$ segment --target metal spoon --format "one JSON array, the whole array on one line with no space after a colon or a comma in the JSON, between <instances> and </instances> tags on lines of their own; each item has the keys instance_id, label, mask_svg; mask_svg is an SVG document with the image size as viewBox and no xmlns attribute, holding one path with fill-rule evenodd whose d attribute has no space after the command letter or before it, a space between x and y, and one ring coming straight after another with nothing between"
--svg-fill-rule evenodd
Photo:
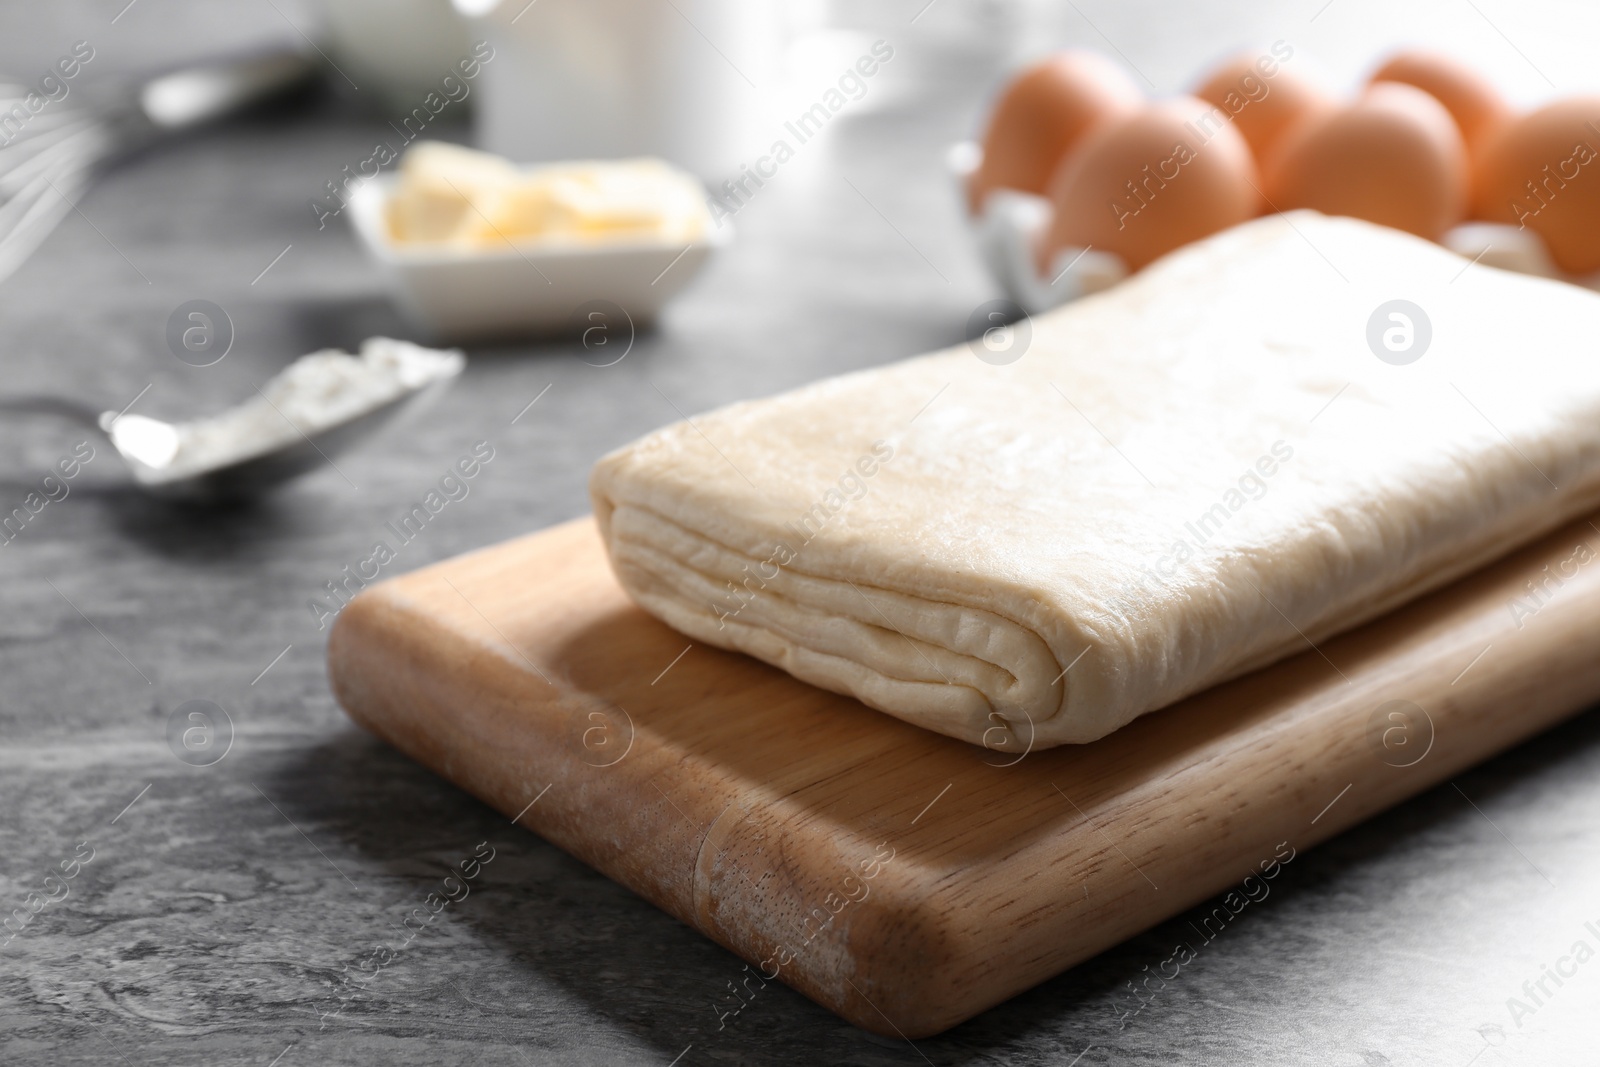
<instances>
[{"instance_id":1,"label":"metal spoon","mask_svg":"<svg viewBox=\"0 0 1600 1067\"><path fill-rule=\"evenodd\" d=\"M138 486L153 496L174 501L212 502L253 497L321 465L402 416L412 416L438 398L457 377L466 363L458 353L452 361L443 362L433 378L341 421L321 427L311 434L299 431L300 439L229 459L213 467L171 474L181 437L178 425L141 416L102 409L78 400L54 396L0 396L0 413L43 414L68 418L102 434L127 463Z\"/></svg>"}]
</instances>

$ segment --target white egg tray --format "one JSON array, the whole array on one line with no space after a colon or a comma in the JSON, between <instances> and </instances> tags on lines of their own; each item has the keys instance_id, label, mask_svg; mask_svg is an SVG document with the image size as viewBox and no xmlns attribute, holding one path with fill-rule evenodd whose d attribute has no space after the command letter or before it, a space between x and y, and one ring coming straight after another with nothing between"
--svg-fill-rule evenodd
<instances>
[{"instance_id":1,"label":"white egg tray","mask_svg":"<svg viewBox=\"0 0 1600 1067\"><path fill-rule=\"evenodd\" d=\"M1047 197L1003 189L990 193L978 214L968 216L969 227L981 258L1006 295L1029 314L1036 314L1113 285L1130 274L1125 262L1114 253L1094 249L1064 248L1053 257L1048 275L1040 273L1036 251L1051 223L1053 206ZM1488 266L1561 280L1600 291L1600 274L1579 277L1562 272L1552 261L1541 237L1533 231L1506 224L1466 222L1446 232L1441 244L1465 258ZM968 181L982 162L982 148L974 142L959 142L948 149L946 161L965 207Z\"/></svg>"}]
</instances>

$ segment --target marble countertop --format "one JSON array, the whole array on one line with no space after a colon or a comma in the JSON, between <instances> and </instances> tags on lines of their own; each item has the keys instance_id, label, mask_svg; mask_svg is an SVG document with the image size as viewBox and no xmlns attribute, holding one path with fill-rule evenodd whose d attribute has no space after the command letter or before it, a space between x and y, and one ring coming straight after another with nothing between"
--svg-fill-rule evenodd
<instances>
[{"instance_id":1,"label":"marble countertop","mask_svg":"<svg viewBox=\"0 0 1600 1067\"><path fill-rule=\"evenodd\" d=\"M404 550L410 569L584 513L588 465L604 451L689 412L959 342L973 308L997 295L974 255L941 160L947 144L969 133L996 74L913 29L907 9L906 79L835 124L737 215L738 236L619 364L595 367L572 342L473 347L465 376L425 418L253 505L220 512L179 511L141 497L106 446L67 425L8 417L0 427L0 494L8 511L87 439L95 456L0 552L0 912L39 910L0 950L0 1059L9 1064L773 1064L1591 1064L1600 972L1575 945L1600 949L1600 718L1589 713L1296 859L1270 893L1151 998L1129 991L1188 929L1183 915L941 1036L912 1044L864 1034L780 985L723 1027L714 1006L736 958L353 727L329 696L315 596L475 441L490 440L497 458ZM0 285L0 341L7 391L65 390L160 417L213 410L238 399L299 353L407 330L346 225L318 229L308 201L384 132L386 115L327 91L148 151L111 169L25 268ZM1153 84L1168 89L1232 41L1325 33L1331 55L1394 36L1373 27L1384 6L1341 0L1321 14L1318 2L1290 16L1236 3L1201 12L1095 5L1061 14L1060 37L1130 51ZM136 69L220 35L284 31L273 4L224 17L209 5L151 0L134 7L0 4L8 34L0 53L12 70L91 38L110 69ZM1561 79L1571 32L1487 5L1441 16L1484 52L1517 44ZM174 359L164 336L172 310L197 298L222 306L236 330L230 354L207 368ZM426 931L373 971L360 969L408 913L486 842L495 857ZM194 699L224 709L232 743L215 761L177 758Z\"/></svg>"}]
</instances>

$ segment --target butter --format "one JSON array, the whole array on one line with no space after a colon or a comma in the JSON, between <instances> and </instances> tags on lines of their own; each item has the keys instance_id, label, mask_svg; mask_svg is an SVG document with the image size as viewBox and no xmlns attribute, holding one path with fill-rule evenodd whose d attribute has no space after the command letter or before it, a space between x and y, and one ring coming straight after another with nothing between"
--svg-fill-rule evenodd
<instances>
[{"instance_id":1,"label":"butter","mask_svg":"<svg viewBox=\"0 0 1600 1067\"><path fill-rule=\"evenodd\" d=\"M586 244L643 239L692 242L703 236L709 217L703 202L703 190L695 179L660 160L586 161L545 165L523 169L498 156L440 142L419 142L406 153L386 212L389 235L397 244L445 244L475 250L531 241Z\"/></svg>"}]
</instances>

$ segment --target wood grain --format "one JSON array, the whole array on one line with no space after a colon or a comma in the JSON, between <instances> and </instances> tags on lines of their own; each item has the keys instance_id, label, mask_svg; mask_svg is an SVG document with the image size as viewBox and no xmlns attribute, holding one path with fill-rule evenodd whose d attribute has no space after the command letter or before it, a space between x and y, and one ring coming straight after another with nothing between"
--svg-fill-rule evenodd
<instances>
[{"instance_id":1,"label":"wood grain","mask_svg":"<svg viewBox=\"0 0 1600 1067\"><path fill-rule=\"evenodd\" d=\"M1600 659L1589 636L1600 623L1600 571L1597 526L1582 520L1456 585L1318 648L1144 718L1095 744L1005 755L923 731L745 657L697 645L636 609L614 582L591 520L583 519L411 573L364 590L339 616L328 651L335 694L352 717L408 754L750 961L738 975L754 991L764 974L778 978L865 1029L909 1038L934 1034L1228 888L1290 850L1302 850L1571 715L1600 696ZM1531 580L1543 581L1542 605L1527 595Z\"/></svg>"}]
</instances>

